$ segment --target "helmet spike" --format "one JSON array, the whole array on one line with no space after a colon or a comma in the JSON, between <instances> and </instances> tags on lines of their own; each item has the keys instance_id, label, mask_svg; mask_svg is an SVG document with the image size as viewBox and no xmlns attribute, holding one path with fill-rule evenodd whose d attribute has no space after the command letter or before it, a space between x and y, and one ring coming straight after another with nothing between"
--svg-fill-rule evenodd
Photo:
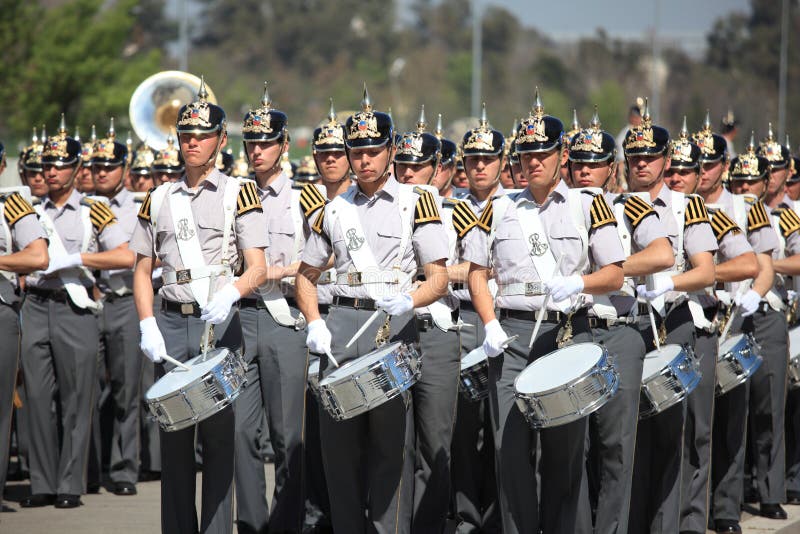
<instances>
[{"instance_id":1,"label":"helmet spike","mask_svg":"<svg viewBox=\"0 0 800 534\"><path fill-rule=\"evenodd\" d=\"M370 112L373 108L368 91L367 87L366 82L364 82L363 91L363 98L361 103L362 111L366 112Z\"/></svg>"},{"instance_id":2,"label":"helmet spike","mask_svg":"<svg viewBox=\"0 0 800 534\"><path fill-rule=\"evenodd\" d=\"M751 130L751 135L749 141L748 148L748 152L752 154L754 154L756 151L755 139L755 135L753 130Z\"/></svg>"},{"instance_id":3,"label":"helmet spike","mask_svg":"<svg viewBox=\"0 0 800 534\"><path fill-rule=\"evenodd\" d=\"M791 152L791 147L788 133L786 133L785 136L785 141L784 146L788 152Z\"/></svg>"},{"instance_id":4,"label":"helmet spike","mask_svg":"<svg viewBox=\"0 0 800 534\"><path fill-rule=\"evenodd\" d=\"M598 108L596 104L594 106L594 113L591 122L591 127L595 130L600 130L601 126L601 124L598 112Z\"/></svg>"},{"instance_id":5,"label":"helmet spike","mask_svg":"<svg viewBox=\"0 0 800 534\"><path fill-rule=\"evenodd\" d=\"M484 127L488 127L488 122L486 110L486 105L484 101L482 104L482 108L480 122L480 126Z\"/></svg>"},{"instance_id":6,"label":"helmet spike","mask_svg":"<svg viewBox=\"0 0 800 534\"><path fill-rule=\"evenodd\" d=\"M74 131L75 131L73 137L76 141L80 142L80 134L79 127L77 124Z\"/></svg>"},{"instance_id":7,"label":"helmet spike","mask_svg":"<svg viewBox=\"0 0 800 534\"><path fill-rule=\"evenodd\" d=\"M108 137L113 139L117 136L116 135L114 124L114 119L112 116L110 119L110 123L108 131Z\"/></svg>"},{"instance_id":8,"label":"helmet spike","mask_svg":"<svg viewBox=\"0 0 800 534\"><path fill-rule=\"evenodd\" d=\"M769 141L773 141L774 137L773 131L772 124L770 121L768 124L768 139Z\"/></svg>"},{"instance_id":9,"label":"helmet spike","mask_svg":"<svg viewBox=\"0 0 800 534\"><path fill-rule=\"evenodd\" d=\"M417 124L417 132L421 133L425 131L427 126L426 121L425 112L425 108L424 103L421 107L419 118Z\"/></svg>"},{"instance_id":10,"label":"helmet spike","mask_svg":"<svg viewBox=\"0 0 800 534\"><path fill-rule=\"evenodd\" d=\"M442 117L441 113L439 113L437 119L436 129L435 134L440 140L443 135L442 124Z\"/></svg>"},{"instance_id":11,"label":"helmet spike","mask_svg":"<svg viewBox=\"0 0 800 534\"><path fill-rule=\"evenodd\" d=\"M200 101L206 101L208 97L208 93L206 87L206 85L204 79L204 75L201 75L201 81L197 96L198 97Z\"/></svg>"},{"instance_id":12,"label":"helmet spike","mask_svg":"<svg viewBox=\"0 0 800 534\"><path fill-rule=\"evenodd\" d=\"M38 142L37 130L36 127L33 127L32 132L32 144L37 144Z\"/></svg>"},{"instance_id":13,"label":"helmet spike","mask_svg":"<svg viewBox=\"0 0 800 534\"><path fill-rule=\"evenodd\" d=\"M41 135L42 143L46 142L47 138L46 128L44 124L42 126Z\"/></svg>"},{"instance_id":14,"label":"helmet spike","mask_svg":"<svg viewBox=\"0 0 800 534\"><path fill-rule=\"evenodd\" d=\"M534 113L541 115L544 111L544 107L541 99L539 89L537 85L535 89L535 93L534 110L533 108Z\"/></svg>"},{"instance_id":15,"label":"helmet spike","mask_svg":"<svg viewBox=\"0 0 800 534\"><path fill-rule=\"evenodd\" d=\"M62 112L59 127L59 133L64 134L68 133L67 132L67 131L64 112L63 114Z\"/></svg>"},{"instance_id":16,"label":"helmet spike","mask_svg":"<svg viewBox=\"0 0 800 534\"><path fill-rule=\"evenodd\" d=\"M264 89L262 97L261 102L262 107L267 108L271 108L272 104L272 103L268 90L268 83L266 80L264 83Z\"/></svg>"},{"instance_id":17,"label":"helmet spike","mask_svg":"<svg viewBox=\"0 0 800 534\"><path fill-rule=\"evenodd\" d=\"M711 125L710 111L708 110L707 110L703 126L703 129L707 131L711 131L712 126Z\"/></svg>"},{"instance_id":18,"label":"helmet spike","mask_svg":"<svg viewBox=\"0 0 800 534\"><path fill-rule=\"evenodd\" d=\"M92 143L96 142L97 138L96 129L96 125L93 124L91 129L91 133L90 140Z\"/></svg>"},{"instance_id":19,"label":"helmet spike","mask_svg":"<svg viewBox=\"0 0 800 534\"><path fill-rule=\"evenodd\" d=\"M577 112L575 108L573 108L573 112L572 129L574 130L578 130L582 127L581 126L579 122Z\"/></svg>"},{"instance_id":20,"label":"helmet spike","mask_svg":"<svg viewBox=\"0 0 800 534\"><path fill-rule=\"evenodd\" d=\"M684 114L683 119L682 126L680 132L680 137L683 139L688 139L689 135L686 116Z\"/></svg>"},{"instance_id":21,"label":"helmet spike","mask_svg":"<svg viewBox=\"0 0 800 534\"><path fill-rule=\"evenodd\" d=\"M336 113L334 108L333 99L334 98L330 97L330 107L329 111L328 120L332 122L336 120Z\"/></svg>"}]
</instances>

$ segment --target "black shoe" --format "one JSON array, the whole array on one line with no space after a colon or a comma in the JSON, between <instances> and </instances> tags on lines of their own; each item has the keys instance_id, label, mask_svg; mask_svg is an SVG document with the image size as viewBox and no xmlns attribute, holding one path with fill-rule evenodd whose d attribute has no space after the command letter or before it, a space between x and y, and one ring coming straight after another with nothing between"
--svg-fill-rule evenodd
<instances>
[{"instance_id":1,"label":"black shoe","mask_svg":"<svg viewBox=\"0 0 800 534\"><path fill-rule=\"evenodd\" d=\"M79 507L82 503L79 495L63 494L59 494L56 498L54 506L61 509L74 508Z\"/></svg>"},{"instance_id":2,"label":"black shoe","mask_svg":"<svg viewBox=\"0 0 800 534\"><path fill-rule=\"evenodd\" d=\"M136 495L137 491L136 487L133 483L125 482L117 482L114 486L114 495L127 496Z\"/></svg>"},{"instance_id":3,"label":"black shoe","mask_svg":"<svg viewBox=\"0 0 800 534\"><path fill-rule=\"evenodd\" d=\"M161 473L157 471L143 471L139 474L138 481L143 482L156 481L161 479Z\"/></svg>"},{"instance_id":4,"label":"black shoe","mask_svg":"<svg viewBox=\"0 0 800 534\"><path fill-rule=\"evenodd\" d=\"M100 494L101 484L97 483L89 483L88 485L87 483L87 488L86 493L89 494Z\"/></svg>"},{"instance_id":5,"label":"black shoe","mask_svg":"<svg viewBox=\"0 0 800 534\"><path fill-rule=\"evenodd\" d=\"M769 504L761 503L759 509L759 515L768 518L773 519L784 520L788 518L786 511L778 504Z\"/></svg>"},{"instance_id":6,"label":"black shoe","mask_svg":"<svg viewBox=\"0 0 800 534\"><path fill-rule=\"evenodd\" d=\"M796 505L800 504L800 492L796 491L792 491L791 490L787 491L787 497L786 504L792 505Z\"/></svg>"},{"instance_id":7,"label":"black shoe","mask_svg":"<svg viewBox=\"0 0 800 534\"><path fill-rule=\"evenodd\" d=\"M741 528L738 521L734 520L728 520L723 519L719 520L714 520L714 531L718 533L738 533L742 532Z\"/></svg>"},{"instance_id":8,"label":"black shoe","mask_svg":"<svg viewBox=\"0 0 800 534\"><path fill-rule=\"evenodd\" d=\"M56 496L51 494L34 494L30 496L25 498L20 502L20 506L24 508L31 508L48 506L53 505L56 499Z\"/></svg>"}]
</instances>

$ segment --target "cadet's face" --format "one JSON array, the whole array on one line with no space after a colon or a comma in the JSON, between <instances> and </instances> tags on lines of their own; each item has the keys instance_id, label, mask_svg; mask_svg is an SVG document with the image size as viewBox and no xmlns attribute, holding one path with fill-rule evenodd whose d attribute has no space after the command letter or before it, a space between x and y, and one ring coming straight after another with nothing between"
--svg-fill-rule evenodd
<instances>
[{"instance_id":1,"label":"cadet's face","mask_svg":"<svg viewBox=\"0 0 800 534\"><path fill-rule=\"evenodd\" d=\"M466 188L469 184L467 176L465 169L457 169L454 175L453 180L453 186L460 188Z\"/></svg>"},{"instance_id":2,"label":"cadet's face","mask_svg":"<svg viewBox=\"0 0 800 534\"><path fill-rule=\"evenodd\" d=\"M48 193L56 193L64 191L70 188L72 185L73 174L75 173L75 166L60 167L50 164L44 164L44 173L48 188Z\"/></svg>"},{"instance_id":3,"label":"cadet's face","mask_svg":"<svg viewBox=\"0 0 800 534\"><path fill-rule=\"evenodd\" d=\"M522 171L521 163L517 160L512 162L511 169L513 173L513 177L515 182L515 186L521 188L526 188L529 182L527 178Z\"/></svg>"},{"instance_id":4,"label":"cadet's face","mask_svg":"<svg viewBox=\"0 0 800 534\"><path fill-rule=\"evenodd\" d=\"M95 186L93 181L92 168L82 166L78 172L75 185L79 192L90 192L94 191Z\"/></svg>"},{"instance_id":5,"label":"cadet's face","mask_svg":"<svg viewBox=\"0 0 800 534\"><path fill-rule=\"evenodd\" d=\"M315 161L323 182L336 182L342 179L349 171L349 166L345 151L328 151L326 152L319 152L314 154Z\"/></svg>"},{"instance_id":6,"label":"cadet's face","mask_svg":"<svg viewBox=\"0 0 800 534\"><path fill-rule=\"evenodd\" d=\"M374 182L382 178L385 171L392 156L392 150L386 145L381 147L375 147L355 148L350 150L349 157L350 166L356 177L359 182Z\"/></svg>"},{"instance_id":7,"label":"cadet's face","mask_svg":"<svg viewBox=\"0 0 800 534\"><path fill-rule=\"evenodd\" d=\"M158 185L165 183L172 182L176 182L180 179L181 175L180 173L172 173L158 172L154 172L153 175L155 184Z\"/></svg>"},{"instance_id":8,"label":"cadet's face","mask_svg":"<svg viewBox=\"0 0 800 534\"><path fill-rule=\"evenodd\" d=\"M183 133L179 135L180 148L186 167L201 167L206 165L212 157L217 146L218 136L218 132L211 132L209 133L195 134ZM224 148L226 142L226 137L224 136L219 148Z\"/></svg>"},{"instance_id":9,"label":"cadet's face","mask_svg":"<svg viewBox=\"0 0 800 534\"><path fill-rule=\"evenodd\" d=\"M786 193L792 200L796 200L800 199L800 181L795 181L797 182L787 183L785 187Z\"/></svg>"},{"instance_id":10,"label":"cadet's face","mask_svg":"<svg viewBox=\"0 0 800 534\"><path fill-rule=\"evenodd\" d=\"M611 172L611 163L607 161L603 162L570 162L572 187L605 187Z\"/></svg>"},{"instance_id":11,"label":"cadet's face","mask_svg":"<svg viewBox=\"0 0 800 534\"><path fill-rule=\"evenodd\" d=\"M25 171L26 183L31 190L31 194L38 197L43 197L47 195L49 189L43 172L33 171Z\"/></svg>"},{"instance_id":12,"label":"cadet's face","mask_svg":"<svg viewBox=\"0 0 800 534\"><path fill-rule=\"evenodd\" d=\"M91 169L94 180L94 189L98 194L105 195L112 193L118 188L123 176L123 166L119 165L114 167L109 167L98 165L93 165Z\"/></svg>"},{"instance_id":13,"label":"cadet's face","mask_svg":"<svg viewBox=\"0 0 800 534\"><path fill-rule=\"evenodd\" d=\"M560 169L562 162L562 154L557 148L548 152L525 153L519 154L522 171L522 175L527 179L529 185L536 187L548 187L552 185L556 174Z\"/></svg>"},{"instance_id":14,"label":"cadet's face","mask_svg":"<svg viewBox=\"0 0 800 534\"><path fill-rule=\"evenodd\" d=\"M701 165L700 176L698 188L698 192L702 194L707 194L716 190L722 179L724 172L727 168L727 163L721 160L713 163L705 163Z\"/></svg>"},{"instance_id":15,"label":"cadet's face","mask_svg":"<svg viewBox=\"0 0 800 534\"><path fill-rule=\"evenodd\" d=\"M770 169L769 174L769 180L767 188L767 192L771 197L780 193L783 189L789 174L788 166L780 169Z\"/></svg>"},{"instance_id":16,"label":"cadet's face","mask_svg":"<svg viewBox=\"0 0 800 534\"><path fill-rule=\"evenodd\" d=\"M629 167L628 180L630 187L632 191L638 191L648 187L656 181L663 171L669 169L669 162L664 155L633 155L628 157L628 163Z\"/></svg>"},{"instance_id":17,"label":"cadet's face","mask_svg":"<svg viewBox=\"0 0 800 534\"><path fill-rule=\"evenodd\" d=\"M743 180L731 180L731 193L738 194L750 193L755 195L760 198L766 190L766 181L764 180L751 181Z\"/></svg>"},{"instance_id":18,"label":"cadet's face","mask_svg":"<svg viewBox=\"0 0 800 534\"><path fill-rule=\"evenodd\" d=\"M476 190L484 190L492 188L496 183L498 174L503 163L501 156L466 156L463 158L466 174L470 188Z\"/></svg>"},{"instance_id":19,"label":"cadet's face","mask_svg":"<svg viewBox=\"0 0 800 534\"><path fill-rule=\"evenodd\" d=\"M430 181L432 175L436 168L432 164L428 163L421 165L415 165L397 162L395 165L395 178L401 183L416 185L427 185Z\"/></svg>"},{"instance_id":20,"label":"cadet's face","mask_svg":"<svg viewBox=\"0 0 800 534\"><path fill-rule=\"evenodd\" d=\"M693 194L698 184L698 173L692 169L671 169L665 173L665 182L669 189L687 194Z\"/></svg>"},{"instance_id":21,"label":"cadet's face","mask_svg":"<svg viewBox=\"0 0 800 534\"><path fill-rule=\"evenodd\" d=\"M440 166L438 171L436 175L433 180L433 185L441 192L443 188L445 188L453 176L455 172L455 165L451 163L450 165L444 166Z\"/></svg>"},{"instance_id":22,"label":"cadet's face","mask_svg":"<svg viewBox=\"0 0 800 534\"><path fill-rule=\"evenodd\" d=\"M154 185L153 178L151 174L132 174L131 181L133 191L138 192L146 192L150 190Z\"/></svg>"},{"instance_id":23,"label":"cadet's face","mask_svg":"<svg viewBox=\"0 0 800 534\"><path fill-rule=\"evenodd\" d=\"M275 166L279 159L282 152L282 143L276 140L274 141L252 142L245 143L248 157L255 173L260 173L269 172Z\"/></svg>"},{"instance_id":24,"label":"cadet's face","mask_svg":"<svg viewBox=\"0 0 800 534\"><path fill-rule=\"evenodd\" d=\"M510 164L506 163L503 168L500 174L500 181L503 187L507 189L511 189L515 188L511 172Z\"/></svg>"}]
</instances>

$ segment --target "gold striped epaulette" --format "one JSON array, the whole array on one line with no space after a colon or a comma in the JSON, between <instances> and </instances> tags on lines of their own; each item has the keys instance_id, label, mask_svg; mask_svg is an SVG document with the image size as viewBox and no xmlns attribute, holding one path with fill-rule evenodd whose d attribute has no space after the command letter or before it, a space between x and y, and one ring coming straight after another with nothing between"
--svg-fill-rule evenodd
<instances>
[{"instance_id":1,"label":"gold striped epaulette","mask_svg":"<svg viewBox=\"0 0 800 534\"><path fill-rule=\"evenodd\" d=\"M323 227L325 210L321 209L318 214L310 228L316 233L322 235L323 233Z\"/></svg>"},{"instance_id":2,"label":"gold striped epaulette","mask_svg":"<svg viewBox=\"0 0 800 534\"><path fill-rule=\"evenodd\" d=\"M92 224L96 229L98 233L102 232L106 227L117 222L118 221L108 205L100 201L92 201L90 209L90 219Z\"/></svg>"},{"instance_id":3,"label":"gold striped epaulette","mask_svg":"<svg viewBox=\"0 0 800 534\"><path fill-rule=\"evenodd\" d=\"M301 208L305 217L307 218L326 203L326 199L315 185L311 184L306 184L302 189L299 200Z\"/></svg>"},{"instance_id":4,"label":"gold striped epaulette","mask_svg":"<svg viewBox=\"0 0 800 534\"><path fill-rule=\"evenodd\" d=\"M650 204L643 199L635 195L630 195L626 200L624 206L624 214L630 221L632 228L636 228L647 215L655 214L655 211L651 204Z\"/></svg>"},{"instance_id":5,"label":"gold striped epaulette","mask_svg":"<svg viewBox=\"0 0 800 534\"><path fill-rule=\"evenodd\" d=\"M718 243L721 243L724 237L729 233L737 234L742 232L741 230L735 222L726 214L722 211L716 211L711 213L710 218L711 225Z\"/></svg>"},{"instance_id":6,"label":"gold striped epaulette","mask_svg":"<svg viewBox=\"0 0 800 534\"><path fill-rule=\"evenodd\" d=\"M610 224L616 225L616 219L612 210L605 199L603 195L599 194L594 196L590 209L591 228L596 229L604 226Z\"/></svg>"},{"instance_id":7,"label":"gold striped epaulette","mask_svg":"<svg viewBox=\"0 0 800 534\"><path fill-rule=\"evenodd\" d=\"M441 222L441 218L437 206L436 202L433 196L429 191L419 188L415 188L415 192L419 194L415 208L414 225L436 222Z\"/></svg>"},{"instance_id":8,"label":"gold striped epaulette","mask_svg":"<svg viewBox=\"0 0 800 534\"><path fill-rule=\"evenodd\" d=\"M155 188L152 188L147 194L144 199L139 209L137 214L138 218L148 222L152 221L151 220L151 213L150 215L151 207L151 196Z\"/></svg>"},{"instance_id":9,"label":"gold striped epaulette","mask_svg":"<svg viewBox=\"0 0 800 534\"><path fill-rule=\"evenodd\" d=\"M702 198L695 195L687 195L688 202L686 206L684 221L684 225L687 227L694 224L705 223L709 223L710 222L707 210L704 202Z\"/></svg>"},{"instance_id":10,"label":"gold striped epaulette","mask_svg":"<svg viewBox=\"0 0 800 534\"><path fill-rule=\"evenodd\" d=\"M9 227L13 226L18 221L27 215L34 214L34 210L31 204L26 201L19 193L13 193L4 199L4 216Z\"/></svg>"},{"instance_id":11,"label":"gold striped epaulette","mask_svg":"<svg viewBox=\"0 0 800 534\"><path fill-rule=\"evenodd\" d=\"M478 225L478 219L467 203L462 201L457 201L453 211L453 225L459 239L463 238L472 228Z\"/></svg>"},{"instance_id":12,"label":"gold striped epaulette","mask_svg":"<svg viewBox=\"0 0 800 534\"><path fill-rule=\"evenodd\" d=\"M800 230L800 217L795 211L790 208L784 208L780 213L779 223L783 237L788 238L793 233Z\"/></svg>"},{"instance_id":13,"label":"gold striped epaulette","mask_svg":"<svg viewBox=\"0 0 800 534\"><path fill-rule=\"evenodd\" d=\"M747 231L751 232L761 228L770 226L770 221L764 204L760 201L754 201L747 215Z\"/></svg>"},{"instance_id":14,"label":"gold striped epaulette","mask_svg":"<svg viewBox=\"0 0 800 534\"><path fill-rule=\"evenodd\" d=\"M237 217L252 210L262 210L261 202L254 182L248 180L241 182L237 200Z\"/></svg>"},{"instance_id":15,"label":"gold striped epaulette","mask_svg":"<svg viewBox=\"0 0 800 534\"><path fill-rule=\"evenodd\" d=\"M485 231L488 234L491 230L493 222L493 199L489 199L478 221L478 227Z\"/></svg>"}]
</instances>

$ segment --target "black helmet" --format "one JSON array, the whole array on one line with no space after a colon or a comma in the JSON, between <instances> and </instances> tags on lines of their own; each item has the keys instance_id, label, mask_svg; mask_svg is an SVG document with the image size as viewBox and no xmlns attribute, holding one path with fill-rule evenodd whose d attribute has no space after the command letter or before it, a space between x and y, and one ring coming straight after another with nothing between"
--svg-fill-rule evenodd
<instances>
[{"instance_id":1,"label":"black helmet","mask_svg":"<svg viewBox=\"0 0 800 534\"><path fill-rule=\"evenodd\" d=\"M607 132L602 130L596 106L594 115L588 128L580 129L570 138L569 151L569 160L573 162L598 162L613 161L616 155L616 143L614 137Z\"/></svg>"},{"instance_id":2,"label":"black helmet","mask_svg":"<svg viewBox=\"0 0 800 534\"><path fill-rule=\"evenodd\" d=\"M57 134L46 139L41 157L43 165L50 164L60 167L66 166L70 166L79 162L81 154L81 144L72 137L68 136L64 116L62 113L59 129Z\"/></svg>"},{"instance_id":3,"label":"black helmet","mask_svg":"<svg viewBox=\"0 0 800 534\"><path fill-rule=\"evenodd\" d=\"M131 173L139 175L147 175L151 173L151 167L155 159L155 154L153 150L143 142L134 153L131 166Z\"/></svg>"},{"instance_id":4,"label":"black helmet","mask_svg":"<svg viewBox=\"0 0 800 534\"><path fill-rule=\"evenodd\" d=\"M634 155L662 155L668 150L670 138L668 130L662 127L652 125L649 109L648 100L645 98L645 106L641 125L628 130L623 145L624 154L627 156Z\"/></svg>"},{"instance_id":5,"label":"black helmet","mask_svg":"<svg viewBox=\"0 0 800 534\"><path fill-rule=\"evenodd\" d=\"M486 111L485 102L482 108L482 113L479 125L466 133L463 137L461 145L462 157L477 156L499 156L503 154L505 143L505 139L503 135L500 131L492 129L488 122Z\"/></svg>"},{"instance_id":6,"label":"black helmet","mask_svg":"<svg viewBox=\"0 0 800 534\"><path fill-rule=\"evenodd\" d=\"M790 152L788 148L779 144L773 135L772 124L769 123L767 136L759 145L758 154L767 159L770 168L775 169L784 169L789 163L790 157Z\"/></svg>"},{"instance_id":7,"label":"black helmet","mask_svg":"<svg viewBox=\"0 0 800 534\"><path fill-rule=\"evenodd\" d=\"M179 174L184 172L184 163L180 151L174 145L174 140L171 134L166 139L167 146L157 152L152 165L152 171L170 174Z\"/></svg>"},{"instance_id":8,"label":"black helmet","mask_svg":"<svg viewBox=\"0 0 800 534\"><path fill-rule=\"evenodd\" d=\"M106 138L100 139L93 145L91 161L92 165L97 165L107 167L114 167L122 165L126 163L128 152L126 145L117 141L114 125L114 119L111 118L108 132Z\"/></svg>"},{"instance_id":9,"label":"black helmet","mask_svg":"<svg viewBox=\"0 0 800 534\"><path fill-rule=\"evenodd\" d=\"M382 147L394 141L394 130L392 118L389 114L375 111L374 112L365 83L362 104L362 111L356 113L348 118L345 125L346 137L346 147L349 149L365 147Z\"/></svg>"},{"instance_id":10,"label":"black helmet","mask_svg":"<svg viewBox=\"0 0 800 534\"><path fill-rule=\"evenodd\" d=\"M444 137L442 127L442 118L441 114L438 114L436 130L435 130L434 134L439 140L441 144L440 152L441 154L440 162L442 166L447 166L454 163L457 151L457 147L454 142Z\"/></svg>"},{"instance_id":11,"label":"black helmet","mask_svg":"<svg viewBox=\"0 0 800 534\"><path fill-rule=\"evenodd\" d=\"M272 102L268 93L267 82L265 82L263 94L260 107L254 110L250 110L245 116L242 131L244 142L260 142L283 141L286 131L288 120L285 113L272 107Z\"/></svg>"},{"instance_id":12,"label":"black helmet","mask_svg":"<svg viewBox=\"0 0 800 534\"><path fill-rule=\"evenodd\" d=\"M561 146L564 127L560 120L544 113L544 108L537 87L535 95L535 103L527 118L518 125L515 141L515 146L517 154L549 152Z\"/></svg>"},{"instance_id":13,"label":"black helmet","mask_svg":"<svg viewBox=\"0 0 800 534\"><path fill-rule=\"evenodd\" d=\"M731 163L730 180L755 181L767 178L767 174L769 169L769 163L767 159L756 152L754 137L754 133L751 132L750 142L745 153L740 155L733 159Z\"/></svg>"},{"instance_id":14,"label":"black helmet","mask_svg":"<svg viewBox=\"0 0 800 534\"><path fill-rule=\"evenodd\" d=\"M573 120L569 131L564 132L562 142L566 144L569 148L571 141L575 135L579 133L582 129L578 118L576 109L573 109ZM595 112L596 115L596 109Z\"/></svg>"},{"instance_id":15,"label":"black helmet","mask_svg":"<svg viewBox=\"0 0 800 534\"><path fill-rule=\"evenodd\" d=\"M19 166L21 170L37 172L42 172L42 161L41 157L43 149L43 145L40 141L35 128L34 127L33 132L31 145L24 148L21 153L19 159ZM47 138L43 127L42 136L42 142Z\"/></svg>"},{"instance_id":16,"label":"black helmet","mask_svg":"<svg viewBox=\"0 0 800 534\"><path fill-rule=\"evenodd\" d=\"M792 156L790 163L790 175L786 182L787 183L795 183L800 182L800 158Z\"/></svg>"},{"instance_id":17,"label":"black helmet","mask_svg":"<svg viewBox=\"0 0 800 534\"><path fill-rule=\"evenodd\" d=\"M330 109L327 122L316 128L313 133L312 150L315 153L320 152L345 151L345 131L344 127L337 119L333 104L333 100L331 97L330 102Z\"/></svg>"},{"instance_id":18,"label":"black helmet","mask_svg":"<svg viewBox=\"0 0 800 534\"><path fill-rule=\"evenodd\" d=\"M208 101L208 94L203 77L201 75L201 83L196 100L181 107L179 111L176 126L177 133L199 134L217 132L222 133L226 131L226 115L223 109L217 105Z\"/></svg>"},{"instance_id":19,"label":"black helmet","mask_svg":"<svg viewBox=\"0 0 800 534\"><path fill-rule=\"evenodd\" d=\"M686 118L684 115L681 131L678 139L671 141L671 169L699 169L699 162L701 150L698 145L691 141L687 127Z\"/></svg>"},{"instance_id":20,"label":"black helmet","mask_svg":"<svg viewBox=\"0 0 800 534\"><path fill-rule=\"evenodd\" d=\"M727 142L722 136L711 131L711 126L710 113L707 112L703 128L692 136L692 140L700 149L700 163L713 163L727 158Z\"/></svg>"},{"instance_id":21,"label":"black helmet","mask_svg":"<svg viewBox=\"0 0 800 534\"><path fill-rule=\"evenodd\" d=\"M221 172L226 175L230 176L234 163L234 157L231 150L229 149L224 151L220 151L217 156L215 167Z\"/></svg>"},{"instance_id":22,"label":"black helmet","mask_svg":"<svg viewBox=\"0 0 800 534\"><path fill-rule=\"evenodd\" d=\"M432 161L434 166L437 166L441 156L441 144L438 138L434 135L425 131L427 127L423 104L418 121L416 131L404 133L396 144L396 151L394 159L395 163L402 163L418 165L426 164Z\"/></svg>"}]
</instances>

